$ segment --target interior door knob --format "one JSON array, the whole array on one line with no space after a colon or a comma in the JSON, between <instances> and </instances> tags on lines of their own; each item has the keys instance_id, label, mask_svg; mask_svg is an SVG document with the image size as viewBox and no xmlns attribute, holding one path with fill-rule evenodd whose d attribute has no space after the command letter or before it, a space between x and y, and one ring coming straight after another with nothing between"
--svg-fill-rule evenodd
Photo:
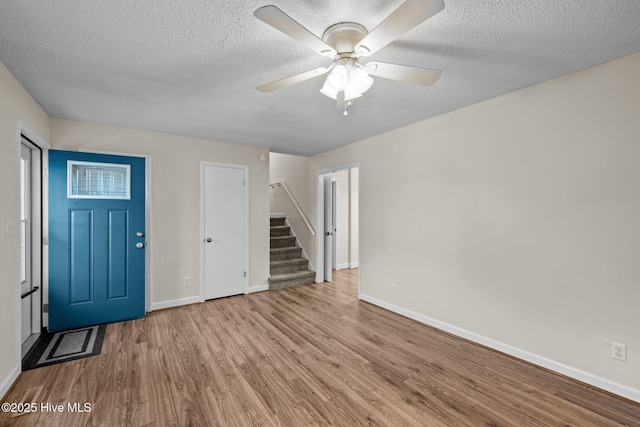
<instances>
[{"instance_id":1,"label":"interior door knob","mask_svg":"<svg viewBox=\"0 0 640 427\"><path fill-rule=\"evenodd\" d=\"M142 242L138 242L136 245L136 248L140 249L144 247L144 244Z\"/></svg>"},{"instance_id":2,"label":"interior door knob","mask_svg":"<svg viewBox=\"0 0 640 427\"><path fill-rule=\"evenodd\" d=\"M212 238L208 238L207 237L206 242L211 243L212 242Z\"/></svg>"}]
</instances>

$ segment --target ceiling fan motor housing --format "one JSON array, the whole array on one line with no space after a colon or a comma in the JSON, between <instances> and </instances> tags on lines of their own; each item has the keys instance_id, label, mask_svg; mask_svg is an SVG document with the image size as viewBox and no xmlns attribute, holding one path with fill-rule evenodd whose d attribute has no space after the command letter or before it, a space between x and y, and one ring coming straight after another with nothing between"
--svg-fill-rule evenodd
<instances>
[{"instance_id":1,"label":"ceiling fan motor housing","mask_svg":"<svg viewBox=\"0 0 640 427\"><path fill-rule=\"evenodd\" d=\"M328 27L323 34L322 39L325 43L332 47L339 55L353 54L356 46L368 33L365 27L360 24L353 22L341 22Z\"/></svg>"}]
</instances>

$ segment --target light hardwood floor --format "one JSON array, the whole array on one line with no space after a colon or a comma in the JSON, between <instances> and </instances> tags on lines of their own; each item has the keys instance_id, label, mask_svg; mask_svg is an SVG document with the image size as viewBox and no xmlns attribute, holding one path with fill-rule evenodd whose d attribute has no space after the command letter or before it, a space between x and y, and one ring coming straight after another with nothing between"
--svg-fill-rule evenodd
<instances>
[{"instance_id":1,"label":"light hardwood floor","mask_svg":"<svg viewBox=\"0 0 640 427\"><path fill-rule=\"evenodd\" d=\"M24 372L3 401L16 402L41 390L36 404L91 403L91 413L33 413L12 418L7 414L0 414L0 424L17 426L146 425L294 426L299 427L318 425L453 426L459 425L542 426L567 425L583 426L640 425L639 405L455 337L357 300L357 270L345 270L335 273L333 283L316 284L223 299L150 313L145 319L108 325L102 355Z\"/></svg>"}]
</instances>

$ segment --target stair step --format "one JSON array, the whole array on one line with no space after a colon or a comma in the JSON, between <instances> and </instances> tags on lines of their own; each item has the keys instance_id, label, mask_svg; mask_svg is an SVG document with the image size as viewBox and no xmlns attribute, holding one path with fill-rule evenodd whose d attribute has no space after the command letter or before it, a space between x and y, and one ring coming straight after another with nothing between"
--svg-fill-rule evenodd
<instances>
[{"instance_id":1,"label":"stair step","mask_svg":"<svg viewBox=\"0 0 640 427\"><path fill-rule=\"evenodd\" d=\"M275 217L270 218L270 225L273 226L284 226L285 217Z\"/></svg>"},{"instance_id":2,"label":"stair step","mask_svg":"<svg viewBox=\"0 0 640 427\"><path fill-rule=\"evenodd\" d=\"M291 273L279 274L272 275L269 281L269 289L280 289L298 285L314 283L315 281L315 272L307 270L303 271L295 272Z\"/></svg>"},{"instance_id":3,"label":"stair step","mask_svg":"<svg viewBox=\"0 0 640 427\"><path fill-rule=\"evenodd\" d=\"M289 260L289 259L300 258L302 250L300 247L284 247L280 248L270 248L270 261Z\"/></svg>"},{"instance_id":4,"label":"stair step","mask_svg":"<svg viewBox=\"0 0 640 427\"><path fill-rule=\"evenodd\" d=\"M308 260L305 258L296 258L292 259L275 261L270 261L270 271L272 275L279 274L294 272L299 271L303 271L308 269Z\"/></svg>"},{"instance_id":5,"label":"stair step","mask_svg":"<svg viewBox=\"0 0 640 427\"><path fill-rule=\"evenodd\" d=\"M295 247L296 237L294 236L278 236L276 237L271 237L270 242L270 247L273 248L291 247Z\"/></svg>"},{"instance_id":6,"label":"stair step","mask_svg":"<svg viewBox=\"0 0 640 427\"><path fill-rule=\"evenodd\" d=\"M289 236L290 234L290 227L288 226L271 226L270 229L270 235L271 237L284 236Z\"/></svg>"},{"instance_id":7,"label":"stair step","mask_svg":"<svg viewBox=\"0 0 640 427\"><path fill-rule=\"evenodd\" d=\"M290 227L285 224L285 217L272 217L270 220L270 268L269 289L280 289L298 285L309 284L314 283L316 274L308 269L309 262L302 254L302 247L296 246L297 242L296 236L292 235Z\"/></svg>"}]
</instances>

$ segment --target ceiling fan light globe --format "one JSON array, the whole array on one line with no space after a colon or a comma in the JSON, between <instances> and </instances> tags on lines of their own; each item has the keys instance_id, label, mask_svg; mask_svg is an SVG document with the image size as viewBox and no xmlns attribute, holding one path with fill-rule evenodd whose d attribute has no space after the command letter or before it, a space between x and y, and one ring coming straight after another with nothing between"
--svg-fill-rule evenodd
<instances>
[{"instance_id":1,"label":"ceiling fan light globe","mask_svg":"<svg viewBox=\"0 0 640 427\"><path fill-rule=\"evenodd\" d=\"M362 67L354 67L351 71L350 76L350 80L349 84L353 85L355 91L359 93L363 93L367 91L371 86L373 84L373 80Z\"/></svg>"},{"instance_id":2,"label":"ceiling fan light globe","mask_svg":"<svg viewBox=\"0 0 640 427\"><path fill-rule=\"evenodd\" d=\"M344 89L347 82L348 73L347 69L344 65L340 64L335 66L327 78L326 83L330 86L332 90L339 91Z\"/></svg>"},{"instance_id":3,"label":"ceiling fan light globe","mask_svg":"<svg viewBox=\"0 0 640 427\"><path fill-rule=\"evenodd\" d=\"M353 82L357 85L358 85L368 77L368 75L364 69L359 67L354 67L351 69L350 76L350 80Z\"/></svg>"},{"instance_id":4,"label":"ceiling fan light globe","mask_svg":"<svg viewBox=\"0 0 640 427\"><path fill-rule=\"evenodd\" d=\"M333 99L337 99L337 95L338 91L334 90L330 87L326 81L325 82L325 83L321 89L320 92L326 96Z\"/></svg>"},{"instance_id":5,"label":"ceiling fan light globe","mask_svg":"<svg viewBox=\"0 0 640 427\"><path fill-rule=\"evenodd\" d=\"M335 91L339 91L344 90L344 89L346 85L346 79L340 76L333 76L329 75L326 81L328 83L327 84L331 89Z\"/></svg>"},{"instance_id":6,"label":"ceiling fan light globe","mask_svg":"<svg viewBox=\"0 0 640 427\"><path fill-rule=\"evenodd\" d=\"M364 93L371 88L371 87L373 83L373 78L367 75L365 79L364 79L356 85L356 90L360 93Z\"/></svg>"},{"instance_id":7,"label":"ceiling fan light globe","mask_svg":"<svg viewBox=\"0 0 640 427\"><path fill-rule=\"evenodd\" d=\"M345 101L348 101L362 96L362 94L355 89L352 85L349 85L345 88L344 93L344 97Z\"/></svg>"}]
</instances>

